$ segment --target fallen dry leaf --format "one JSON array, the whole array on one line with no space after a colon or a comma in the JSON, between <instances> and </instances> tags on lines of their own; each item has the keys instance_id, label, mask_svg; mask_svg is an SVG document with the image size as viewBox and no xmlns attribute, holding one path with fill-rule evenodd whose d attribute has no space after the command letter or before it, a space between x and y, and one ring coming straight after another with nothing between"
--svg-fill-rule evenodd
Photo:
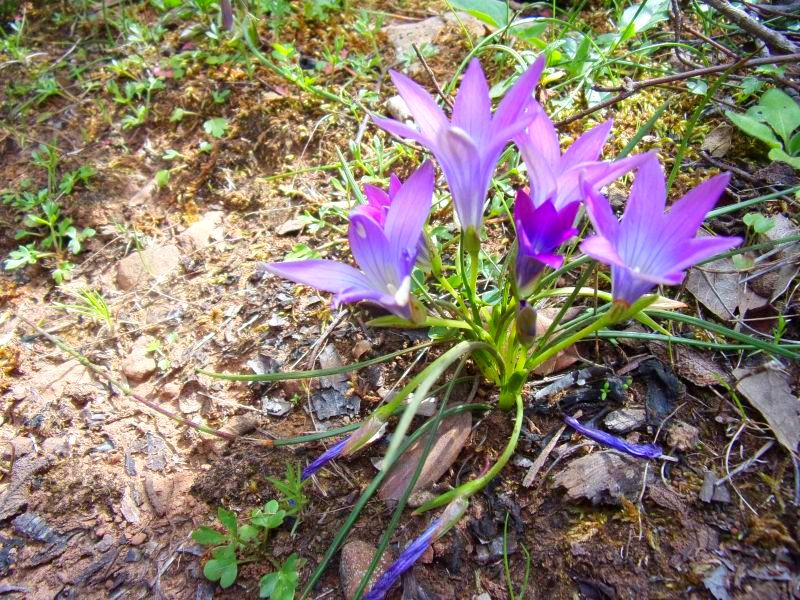
<instances>
[{"instance_id":1,"label":"fallen dry leaf","mask_svg":"<svg viewBox=\"0 0 800 600\"><path fill-rule=\"evenodd\" d=\"M470 413L466 412L445 418L440 424L437 431L437 438L433 445L414 488L415 492L420 490L437 481L450 467L454 463L467 440L472 426L472 418ZM424 434L401 456L379 490L379 495L385 502L392 501L397 502L403 494L407 485L417 466L427 441Z\"/></svg>"},{"instance_id":2,"label":"fallen dry leaf","mask_svg":"<svg viewBox=\"0 0 800 600\"><path fill-rule=\"evenodd\" d=\"M686 280L686 289L709 310L722 320L733 320L737 314L744 314L747 310L764 306L768 301L754 293L749 287L740 283L740 275L730 258L722 258L699 267L691 269Z\"/></svg>"},{"instance_id":3,"label":"fallen dry leaf","mask_svg":"<svg viewBox=\"0 0 800 600\"><path fill-rule=\"evenodd\" d=\"M796 455L800 441L800 399L793 394L788 375L782 371L767 365L759 369L734 369L734 375L738 381L737 388L764 417L779 442L791 452Z\"/></svg>"},{"instance_id":4,"label":"fallen dry leaf","mask_svg":"<svg viewBox=\"0 0 800 600\"><path fill-rule=\"evenodd\" d=\"M560 472L554 478L555 485L566 489L567 495L571 500L588 500L595 504L603 503L617 505L621 504L623 497L632 498L641 491L645 462L614 452L597 452L572 461ZM653 478L651 469L647 474L649 481Z\"/></svg>"},{"instance_id":5,"label":"fallen dry leaf","mask_svg":"<svg viewBox=\"0 0 800 600\"><path fill-rule=\"evenodd\" d=\"M581 357L574 346L570 346L546 361L534 369L534 374L541 376L547 376L565 369L581 359ZM537 310L536 331L537 335L541 336L545 334L560 310L558 307L552 308L545 308ZM568 310L563 318L564 322L577 316L580 312L579 308L573 307Z\"/></svg>"},{"instance_id":6,"label":"fallen dry leaf","mask_svg":"<svg viewBox=\"0 0 800 600\"><path fill-rule=\"evenodd\" d=\"M651 352L663 362L671 365L678 375L698 386L705 386L716 385L727 380L728 376L709 358L705 355L689 348L678 348L675 344L669 351L665 344L658 342L653 342L647 345Z\"/></svg>"}]
</instances>

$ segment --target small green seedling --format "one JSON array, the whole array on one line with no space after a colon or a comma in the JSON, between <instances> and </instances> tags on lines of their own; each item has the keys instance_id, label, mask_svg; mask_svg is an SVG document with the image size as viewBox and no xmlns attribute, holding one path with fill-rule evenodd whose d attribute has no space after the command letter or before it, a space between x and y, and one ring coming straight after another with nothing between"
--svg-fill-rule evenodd
<instances>
[{"instance_id":1,"label":"small green seedling","mask_svg":"<svg viewBox=\"0 0 800 600\"><path fill-rule=\"evenodd\" d=\"M778 89L770 89L763 94L757 104L751 107L744 113L739 113L732 111L726 111L727 118L748 135L765 143L770 149L768 155L771 160L784 162L799 170L800 168L800 105L786 93Z\"/></svg>"},{"instance_id":2,"label":"small green seedling","mask_svg":"<svg viewBox=\"0 0 800 600\"><path fill-rule=\"evenodd\" d=\"M763 234L775 227L775 221L759 213L752 212L744 215L743 217L743 221L748 228L752 229L753 232L757 234Z\"/></svg>"},{"instance_id":3,"label":"small green seedling","mask_svg":"<svg viewBox=\"0 0 800 600\"><path fill-rule=\"evenodd\" d=\"M259 597L274 600L293 600L298 582L299 578L298 569L305 563L305 559L300 559L293 553L286 560L279 571L267 574L262 577L259 583Z\"/></svg>"},{"instance_id":4,"label":"small green seedling","mask_svg":"<svg viewBox=\"0 0 800 600\"><path fill-rule=\"evenodd\" d=\"M203 130L209 135L215 138L220 138L225 135L229 128L228 120L224 118L214 118L206 120L203 124Z\"/></svg>"}]
</instances>

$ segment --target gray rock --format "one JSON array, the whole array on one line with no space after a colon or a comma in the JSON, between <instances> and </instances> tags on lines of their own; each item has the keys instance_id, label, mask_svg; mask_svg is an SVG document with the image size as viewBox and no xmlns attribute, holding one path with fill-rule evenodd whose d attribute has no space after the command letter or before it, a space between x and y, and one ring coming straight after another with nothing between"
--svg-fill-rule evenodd
<instances>
[{"instance_id":1,"label":"gray rock","mask_svg":"<svg viewBox=\"0 0 800 600\"><path fill-rule=\"evenodd\" d=\"M174 271L180 264L181 256L178 247L172 243L164 246L146 248L129 255L122 259L117 265L117 286L124 291L130 291L139 285L152 279L161 280Z\"/></svg>"},{"instance_id":2,"label":"gray rock","mask_svg":"<svg viewBox=\"0 0 800 600\"><path fill-rule=\"evenodd\" d=\"M669 429L667 435L667 445L672 448L684 452L691 450L699 443L699 429L682 421L676 421Z\"/></svg>"},{"instance_id":3,"label":"gray rock","mask_svg":"<svg viewBox=\"0 0 800 600\"><path fill-rule=\"evenodd\" d=\"M140 382L145 380L151 376L155 371L157 366L156 360L147 350L148 345L154 340L151 336L140 336L135 342L129 354L122 362L122 372L128 379L134 382Z\"/></svg>"},{"instance_id":4,"label":"gray rock","mask_svg":"<svg viewBox=\"0 0 800 600\"><path fill-rule=\"evenodd\" d=\"M360 540L347 541L342 549L340 560L340 578L344 595L347 600L354 598L362 577L371 562L376 550L375 546ZM370 580L368 589L372 586L391 564L390 552L386 551L381 558Z\"/></svg>"},{"instance_id":5,"label":"gray rock","mask_svg":"<svg viewBox=\"0 0 800 600\"><path fill-rule=\"evenodd\" d=\"M625 434L641 427L646 423L646 413L645 409L629 408L616 410L608 414L604 419L604 423L610 432L617 434Z\"/></svg>"}]
</instances>

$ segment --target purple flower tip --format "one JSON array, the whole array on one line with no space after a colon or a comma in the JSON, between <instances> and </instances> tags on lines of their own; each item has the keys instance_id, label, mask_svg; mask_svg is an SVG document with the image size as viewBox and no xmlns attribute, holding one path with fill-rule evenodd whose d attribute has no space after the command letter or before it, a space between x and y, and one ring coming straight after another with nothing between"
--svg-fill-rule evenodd
<instances>
[{"instance_id":1,"label":"purple flower tip","mask_svg":"<svg viewBox=\"0 0 800 600\"><path fill-rule=\"evenodd\" d=\"M573 417L565 416L564 421L570 426L583 435L601 444L638 458L649 459L658 459L663 453L661 447L655 444L633 444L619 438L603 431L582 425Z\"/></svg>"},{"instance_id":2,"label":"purple flower tip","mask_svg":"<svg viewBox=\"0 0 800 600\"><path fill-rule=\"evenodd\" d=\"M424 553L439 533L440 528L443 524L442 519L435 519L424 532L407 546L398 558L380 578L369 592L364 596L362 600L382 600L394 584Z\"/></svg>"},{"instance_id":3,"label":"purple flower tip","mask_svg":"<svg viewBox=\"0 0 800 600\"><path fill-rule=\"evenodd\" d=\"M534 291L535 281L546 266L557 269L563 262L563 258L554 253L562 244L578 233L573 225L579 206L579 202L572 202L559 209L549 198L538 205L524 191L518 190L514 208L514 218L517 235L517 255L515 263L515 280L518 297L524 299Z\"/></svg>"},{"instance_id":4,"label":"purple flower tip","mask_svg":"<svg viewBox=\"0 0 800 600\"><path fill-rule=\"evenodd\" d=\"M304 481L313 475L325 465L332 460L336 458L340 455L350 439L350 437L346 437L332 446L316 459L303 469L301 476L301 481Z\"/></svg>"},{"instance_id":5,"label":"purple flower tip","mask_svg":"<svg viewBox=\"0 0 800 600\"><path fill-rule=\"evenodd\" d=\"M716 203L728 184L729 174L721 174L707 180L691 190L665 214L666 196L666 181L656 155L648 155L639 168L621 224L615 217L608 201L584 180L583 186L588 214L598 234L581 242L582 251L597 260L611 266L613 299L630 305L658 285L677 285L683 280L686 269L716 254L728 250L741 242L741 238L716 236L695 237L706 215Z\"/></svg>"},{"instance_id":6,"label":"purple flower tip","mask_svg":"<svg viewBox=\"0 0 800 600\"><path fill-rule=\"evenodd\" d=\"M480 230L485 200L496 164L505 145L523 130L534 116L524 114L545 65L545 59L543 55L520 76L493 113L487 80L477 58L471 61L463 77L455 100L451 120L446 116L435 100L424 88L401 73L391 71L391 77L415 120L415 128L392 119L374 118L375 123L387 131L401 137L413 139L430 150L440 164L449 186L462 231Z\"/></svg>"}]
</instances>

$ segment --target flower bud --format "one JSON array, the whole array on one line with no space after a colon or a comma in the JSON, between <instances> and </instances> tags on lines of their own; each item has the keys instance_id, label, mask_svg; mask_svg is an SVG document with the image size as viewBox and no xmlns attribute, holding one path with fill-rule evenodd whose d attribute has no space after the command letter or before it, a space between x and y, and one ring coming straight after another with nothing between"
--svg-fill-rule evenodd
<instances>
[{"instance_id":1,"label":"flower bud","mask_svg":"<svg viewBox=\"0 0 800 600\"><path fill-rule=\"evenodd\" d=\"M532 347L537 335L536 329L537 317L537 311L525 301L523 299L520 303L516 319L516 331L518 340L527 348Z\"/></svg>"}]
</instances>

